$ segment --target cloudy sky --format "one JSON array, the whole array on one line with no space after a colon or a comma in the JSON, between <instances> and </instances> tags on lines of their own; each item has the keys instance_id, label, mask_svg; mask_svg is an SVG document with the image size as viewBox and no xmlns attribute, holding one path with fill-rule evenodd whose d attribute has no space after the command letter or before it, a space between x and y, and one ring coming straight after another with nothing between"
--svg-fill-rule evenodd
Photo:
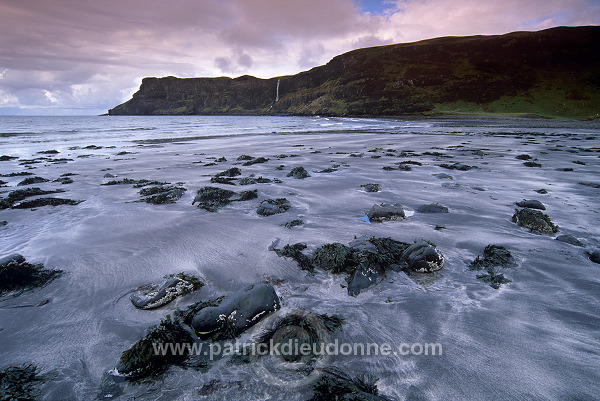
<instances>
[{"instance_id":1,"label":"cloudy sky","mask_svg":"<svg viewBox=\"0 0 600 401\"><path fill-rule=\"evenodd\" d=\"M100 114L129 98L145 76L236 76L248 74L264 78L296 73L327 62L336 55L356 48L412 41L448 35L499 34L520 30L536 30L562 25L600 25L600 0L168 0L52 0L0 0L0 114Z\"/></svg>"}]
</instances>

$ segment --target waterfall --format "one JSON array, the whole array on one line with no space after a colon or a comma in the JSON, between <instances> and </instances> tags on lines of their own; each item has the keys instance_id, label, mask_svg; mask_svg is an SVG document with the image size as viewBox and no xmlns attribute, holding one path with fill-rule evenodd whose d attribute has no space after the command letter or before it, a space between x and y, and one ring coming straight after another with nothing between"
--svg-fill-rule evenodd
<instances>
[{"instance_id":1,"label":"waterfall","mask_svg":"<svg viewBox=\"0 0 600 401\"><path fill-rule=\"evenodd\" d=\"M280 79L278 79L277 82L276 93L276 97L275 102L278 102L279 100L279 91L280 83Z\"/></svg>"}]
</instances>

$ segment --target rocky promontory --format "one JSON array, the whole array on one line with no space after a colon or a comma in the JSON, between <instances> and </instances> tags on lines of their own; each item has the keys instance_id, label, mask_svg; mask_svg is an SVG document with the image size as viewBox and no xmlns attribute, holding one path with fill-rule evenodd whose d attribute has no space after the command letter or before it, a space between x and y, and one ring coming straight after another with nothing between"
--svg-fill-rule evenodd
<instances>
[{"instance_id":1,"label":"rocky promontory","mask_svg":"<svg viewBox=\"0 0 600 401\"><path fill-rule=\"evenodd\" d=\"M534 32L518 32L493 36L446 37L407 43L359 49L337 56L325 65L294 75L262 79L246 75L235 78L222 77L212 78L144 78L138 92L128 101L109 110L109 115L317 115L344 116L390 116L408 114L472 113L521 113L552 117L595 118L600 116L600 59L600 26L560 27Z\"/></svg>"}]
</instances>

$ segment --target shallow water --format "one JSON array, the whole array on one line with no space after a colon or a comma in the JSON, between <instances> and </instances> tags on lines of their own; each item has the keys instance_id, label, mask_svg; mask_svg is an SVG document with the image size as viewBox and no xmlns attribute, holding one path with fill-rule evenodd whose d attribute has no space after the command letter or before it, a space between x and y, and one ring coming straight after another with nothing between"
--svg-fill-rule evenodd
<instances>
[{"instance_id":1,"label":"shallow water","mask_svg":"<svg viewBox=\"0 0 600 401\"><path fill-rule=\"evenodd\" d=\"M36 210L1 210L0 255L16 252L51 269L62 269L67 273L44 288L0 300L0 368L33 361L50 377L41 389L43 400L135 399L150 400L307 400L312 394L305 381L279 377L267 361L245 366L231 366L221 359L206 373L175 367L156 380L120 384L106 392L107 375L123 352L144 334L145 329L176 309L212 296L230 293L252 282L273 281L284 306L275 318L297 308L343 316L348 321L331 339L355 343L441 343L444 355L332 356L320 362L324 366L337 366L353 374L370 373L380 377L379 392L395 399L595 400L600 395L600 298L600 266L588 260L585 251L600 247L599 189L577 183L599 181L600 130L596 124L514 119L464 119L394 120L325 118L221 117L187 117L0 117L0 155L50 159L24 167L18 160L0 162L0 174L24 171L52 180L65 173L76 173L70 185L48 182L31 186L67 191L55 196L86 201L76 206L43 207ZM417 278L391 272L383 282L352 298L347 295L344 278L320 272L309 276L292 262L266 250L276 238L281 244L306 242L311 250L327 242L347 243L359 235L384 236L407 242L424 239L434 242L447 259L443 271L433 276ZM257 188L260 198L227 206L213 214L191 205L196 190L211 183L209 177L234 165L241 154L271 158L268 163L240 167L243 174L282 179L282 183L221 187L238 191ZM135 288L181 271L197 274L207 283L202 289L155 311L136 310L127 299ZM517 202L525 198L541 200L562 234L572 234L584 243L583 249L526 231L510 221ZM509 248L519 266L502 272L513 281L495 291L466 267L491 242ZM101 186L107 172L121 178L182 182L188 191L179 202L168 205L137 204L138 192L129 185ZM426 203L439 202L449 207L449 214L408 213L408 219L369 225L360 219L374 203L400 202L409 212ZM260 218L254 211L262 199L288 197L293 207L283 214ZM383 171L404 159L422 162L410 171ZM285 177L292 167L302 165L312 176L303 180ZM446 170L438 164L459 162L479 167L469 171ZM544 167L526 167L515 156L528 153ZM372 182L381 184L381 192L365 193L359 185ZM24 177L2 177L9 187L0 188L6 194ZM280 225L298 217L306 224L290 230ZM213 392L200 390L214 380L221 380ZM420 155L400 158L396 154L410 150ZM316 173L339 163L335 173ZM60 152L55 155L36 154L52 148ZM260 324L249 331L244 338L260 332ZM205 166L223 155L228 161ZM51 162L53 158L73 159L62 163ZM446 172L452 179L432 176ZM574 168L572 172L555 171L565 167ZM546 187L548 195L533 192ZM99 149L83 149L89 145L103 146Z\"/></svg>"}]
</instances>

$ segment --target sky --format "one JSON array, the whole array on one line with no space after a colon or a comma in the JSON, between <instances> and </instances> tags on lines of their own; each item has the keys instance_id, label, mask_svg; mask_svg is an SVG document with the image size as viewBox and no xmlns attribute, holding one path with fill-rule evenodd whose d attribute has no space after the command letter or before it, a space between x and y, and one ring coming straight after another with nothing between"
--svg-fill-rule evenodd
<instances>
[{"instance_id":1,"label":"sky","mask_svg":"<svg viewBox=\"0 0 600 401\"><path fill-rule=\"evenodd\" d=\"M168 0L0 0L0 115L98 115L127 100L138 89L143 77L152 76L203 77L252 75L263 78L293 74L324 64L336 55L358 48L414 41L442 36L486 35L538 30L557 26L600 25L600 0Z\"/></svg>"}]
</instances>

